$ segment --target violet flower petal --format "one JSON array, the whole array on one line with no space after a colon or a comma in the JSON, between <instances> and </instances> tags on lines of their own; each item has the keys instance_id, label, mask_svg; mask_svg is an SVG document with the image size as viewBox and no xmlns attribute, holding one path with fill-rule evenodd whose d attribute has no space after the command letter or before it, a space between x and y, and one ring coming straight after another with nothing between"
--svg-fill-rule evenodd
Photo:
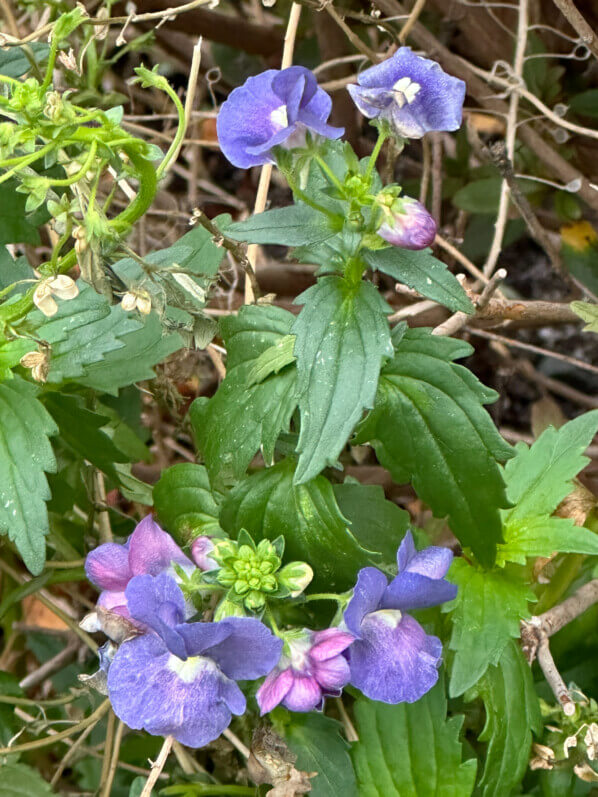
<instances>
[{"instance_id":1,"label":"violet flower petal","mask_svg":"<svg viewBox=\"0 0 598 797\"><path fill-rule=\"evenodd\" d=\"M191 561L182 551L169 534L163 531L149 514L138 525L129 539L129 559L131 575L149 574L154 576L170 568L173 562L178 564L190 571L194 569L194 565Z\"/></svg>"},{"instance_id":2,"label":"violet flower petal","mask_svg":"<svg viewBox=\"0 0 598 797\"><path fill-rule=\"evenodd\" d=\"M102 590L109 591L123 591L132 575L129 566L129 555L126 547L110 541L99 546L89 553L85 562L85 570L87 578L95 585Z\"/></svg>"},{"instance_id":3,"label":"violet flower petal","mask_svg":"<svg viewBox=\"0 0 598 797\"><path fill-rule=\"evenodd\" d=\"M252 680L267 674L275 667L279 660L283 645L282 640L274 636L266 626L255 618L228 617L217 624L229 631L229 635L219 643L205 649L204 654L216 662L225 675L235 680Z\"/></svg>"},{"instance_id":4,"label":"violet flower petal","mask_svg":"<svg viewBox=\"0 0 598 797\"><path fill-rule=\"evenodd\" d=\"M439 579L444 577L448 571L453 558L452 552L447 548L436 546L430 546L419 552L415 549L411 532L407 532L399 548L397 556L398 573L406 572L417 573L432 579Z\"/></svg>"},{"instance_id":5,"label":"violet flower petal","mask_svg":"<svg viewBox=\"0 0 598 797\"><path fill-rule=\"evenodd\" d=\"M359 637L362 620L366 614L374 611L378 607L388 583L386 576L379 570L373 567L366 567L359 571L356 585L351 599L344 613L344 621L348 629L354 636Z\"/></svg>"},{"instance_id":6,"label":"violet flower petal","mask_svg":"<svg viewBox=\"0 0 598 797\"><path fill-rule=\"evenodd\" d=\"M350 668L347 660L343 655L339 655L325 661L317 662L312 673L323 690L336 692L346 686L350 679Z\"/></svg>"},{"instance_id":7,"label":"violet flower petal","mask_svg":"<svg viewBox=\"0 0 598 797\"><path fill-rule=\"evenodd\" d=\"M260 710L262 716L272 710L281 703L291 688L294 680L292 670L286 669L282 671L275 670L268 675L256 693L256 697Z\"/></svg>"},{"instance_id":8,"label":"violet flower petal","mask_svg":"<svg viewBox=\"0 0 598 797\"><path fill-rule=\"evenodd\" d=\"M183 639L173 626L183 621L185 616L185 602L183 594L173 578L164 572L155 577L150 575L139 575L131 579L125 591L128 607L132 618L142 622L162 638L169 650L181 659L185 659L187 655L186 647Z\"/></svg>"},{"instance_id":9,"label":"violet flower petal","mask_svg":"<svg viewBox=\"0 0 598 797\"><path fill-rule=\"evenodd\" d=\"M195 660L181 661L171 654L159 637L147 634L125 642L119 648L108 672L108 689L111 702L116 715L132 729L144 729L151 734L161 736L173 735L176 740L189 747L202 747L218 737L231 721L231 712L240 716L245 710L245 700L238 686L224 676L213 663L200 657Z\"/></svg>"},{"instance_id":10,"label":"violet flower petal","mask_svg":"<svg viewBox=\"0 0 598 797\"><path fill-rule=\"evenodd\" d=\"M322 691L315 678L297 673L293 673L293 684L283 700L283 705L291 711L302 712L307 712L313 710L321 704L322 700Z\"/></svg>"},{"instance_id":11,"label":"violet flower petal","mask_svg":"<svg viewBox=\"0 0 598 797\"><path fill-rule=\"evenodd\" d=\"M351 672L351 683L362 691L369 698L389 703L414 702L433 687L438 678L438 668L442 651L442 644L438 638L426 634L423 628L410 615L403 615L397 623L393 611L373 613L364 619L361 631L362 638L353 643L348 653Z\"/></svg>"},{"instance_id":12,"label":"violet flower petal","mask_svg":"<svg viewBox=\"0 0 598 797\"><path fill-rule=\"evenodd\" d=\"M354 640L354 636L337 628L329 628L314 633L312 637L312 646L309 651L310 658L315 661L320 662L324 662L337 656L347 648Z\"/></svg>"},{"instance_id":13,"label":"violet flower petal","mask_svg":"<svg viewBox=\"0 0 598 797\"><path fill-rule=\"evenodd\" d=\"M431 579L416 573L404 572L398 574L390 583L384 594L380 605L381 609L399 609L403 611L432 607L454 599L457 593L457 586L443 579Z\"/></svg>"}]
</instances>

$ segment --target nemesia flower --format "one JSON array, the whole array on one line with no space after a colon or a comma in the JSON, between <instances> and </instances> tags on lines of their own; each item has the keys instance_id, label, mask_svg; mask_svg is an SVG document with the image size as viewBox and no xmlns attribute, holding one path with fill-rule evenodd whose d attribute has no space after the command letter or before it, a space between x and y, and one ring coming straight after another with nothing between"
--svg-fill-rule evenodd
<instances>
[{"instance_id":1,"label":"nemesia flower","mask_svg":"<svg viewBox=\"0 0 598 797\"><path fill-rule=\"evenodd\" d=\"M437 227L435 220L423 205L418 201L409 197L398 198L391 208L385 208L385 216L383 222L377 231L378 235L393 245L412 250L424 249L432 244L436 235Z\"/></svg>"},{"instance_id":2,"label":"nemesia flower","mask_svg":"<svg viewBox=\"0 0 598 797\"><path fill-rule=\"evenodd\" d=\"M315 134L334 139L339 138L345 130L327 125L333 103L328 94L318 87L316 79L311 71L301 66L293 66L283 70L269 70L250 78L240 87L233 90L222 106L217 119L217 133L222 152L233 165L243 168L274 162L271 149L279 144L288 148L302 146L305 142L305 135L308 130Z\"/></svg>"},{"instance_id":3,"label":"nemesia flower","mask_svg":"<svg viewBox=\"0 0 598 797\"><path fill-rule=\"evenodd\" d=\"M246 709L246 700L235 680L252 680L267 674L279 659L282 643L259 620L251 618L228 618L219 622L185 623L185 599L175 580L164 572L157 576L141 575L131 579L125 590L127 602L132 618L150 628L150 632L122 642L108 670L107 686L114 713L132 729L144 729L151 734L163 736L173 735L176 740L189 747L202 747L219 736L228 727L233 715L242 715Z\"/></svg>"},{"instance_id":4,"label":"nemesia flower","mask_svg":"<svg viewBox=\"0 0 598 797\"><path fill-rule=\"evenodd\" d=\"M208 555L215 550L215 546L210 537L206 535L202 535L195 538L191 545L191 556L196 565L202 570L207 571L215 569L218 567L217 561Z\"/></svg>"},{"instance_id":5,"label":"nemesia flower","mask_svg":"<svg viewBox=\"0 0 598 797\"><path fill-rule=\"evenodd\" d=\"M33 301L36 307L47 317L55 315L58 310L58 306L54 298L55 296L63 300L68 300L74 298L78 295L79 290L74 280L66 275L59 275L41 281L36 287L33 296Z\"/></svg>"},{"instance_id":6,"label":"nemesia flower","mask_svg":"<svg viewBox=\"0 0 598 797\"><path fill-rule=\"evenodd\" d=\"M416 55L407 47L401 47L388 59L362 72L358 77L358 85L351 85L347 87L355 104L366 117L387 120L398 136L405 138L421 138L429 131L452 131L460 128L466 87L464 81L446 74L436 62Z\"/></svg>"},{"instance_id":7,"label":"nemesia flower","mask_svg":"<svg viewBox=\"0 0 598 797\"><path fill-rule=\"evenodd\" d=\"M442 647L439 639L426 633L419 623L406 612L411 610L429 607L454 599L458 588L444 579L452 560L452 554L448 549L432 546L420 552L416 551L411 533L408 532L400 545L397 556L398 574L389 584L386 576L378 569L371 567L364 568L359 573L353 596L344 613L344 625L357 638L347 653L351 672L351 683L358 688L369 698L389 703L414 702L433 687L437 680Z\"/></svg>"},{"instance_id":8,"label":"nemesia flower","mask_svg":"<svg viewBox=\"0 0 598 797\"><path fill-rule=\"evenodd\" d=\"M256 695L262 716L280 703L292 711L305 712L322 708L325 696L339 696L344 686L349 682L350 672L348 662L342 654L351 644L354 639L353 635L338 628L330 628L322 631L314 632L307 629L293 636L287 635L283 654L277 666L267 677Z\"/></svg>"},{"instance_id":9,"label":"nemesia flower","mask_svg":"<svg viewBox=\"0 0 598 797\"><path fill-rule=\"evenodd\" d=\"M85 564L86 577L102 591L97 602L99 607L120 614L126 618L130 618L125 592L128 583L135 576L146 574L155 576L165 571L175 576L173 564L177 564L189 573L196 569L192 561L185 555L169 534L163 531L149 514L137 526L124 545L111 542L100 545L88 554Z\"/></svg>"}]
</instances>

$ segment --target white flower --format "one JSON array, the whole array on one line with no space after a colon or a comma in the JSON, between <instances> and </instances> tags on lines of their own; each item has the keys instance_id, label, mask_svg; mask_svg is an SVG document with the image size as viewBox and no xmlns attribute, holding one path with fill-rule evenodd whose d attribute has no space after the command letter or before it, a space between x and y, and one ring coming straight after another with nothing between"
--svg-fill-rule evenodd
<instances>
[{"instance_id":1,"label":"white flower","mask_svg":"<svg viewBox=\"0 0 598 797\"><path fill-rule=\"evenodd\" d=\"M121 301L121 308L127 312L130 312L136 309L143 315L148 315L151 311L151 297L144 291L130 291L125 293Z\"/></svg>"},{"instance_id":2,"label":"white flower","mask_svg":"<svg viewBox=\"0 0 598 797\"><path fill-rule=\"evenodd\" d=\"M21 358L20 363L23 367L31 369L31 374L34 380L45 383L49 368L49 363L47 353L40 351L30 351Z\"/></svg>"},{"instance_id":3,"label":"white flower","mask_svg":"<svg viewBox=\"0 0 598 797\"><path fill-rule=\"evenodd\" d=\"M58 306L54 298L54 295L62 300L68 300L74 298L78 295L79 290L73 279L65 275L59 275L59 276L47 278L38 284L33 295L33 301L36 306L46 317L50 317L56 314Z\"/></svg>"}]
</instances>

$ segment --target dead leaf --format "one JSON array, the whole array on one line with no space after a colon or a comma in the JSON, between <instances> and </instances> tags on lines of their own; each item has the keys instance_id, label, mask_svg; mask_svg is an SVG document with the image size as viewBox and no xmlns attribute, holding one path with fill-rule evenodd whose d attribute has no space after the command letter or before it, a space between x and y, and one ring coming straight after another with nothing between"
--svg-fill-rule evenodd
<instances>
[{"instance_id":1,"label":"dead leaf","mask_svg":"<svg viewBox=\"0 0 598 797\"><path fill-rule=\"evenodd\" d=\"M268 726L263 725L257 728L253 737L250 756L248 760L248 769L250 776L256 784L271 784L274 788L267 793L267 797L299 797L311 791L310 778L316 776L316 772L309 773L297 770L294 766L296 757L289 749L283 739Z\"/></svg>"}]
</instances>

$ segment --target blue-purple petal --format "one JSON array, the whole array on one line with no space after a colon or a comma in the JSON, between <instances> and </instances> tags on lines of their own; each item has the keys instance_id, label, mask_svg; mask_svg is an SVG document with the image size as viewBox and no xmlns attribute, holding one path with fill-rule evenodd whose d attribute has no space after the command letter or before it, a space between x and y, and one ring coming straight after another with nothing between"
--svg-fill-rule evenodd
<instances>
[{"instance_id":1,"label":"blue-purple petal","mask_svg":"<svg viewBox=\"0 0 598 797\"><path fill-rule=\"evenodd\" d=\"M123 591L131 576L128 551L125 546L110 542L99 546L88 554L85 563L85 571L88 579L101 590L110 591Z\"/></svg>"},{"instance_id":2,"label":"blue-purple petal","mask_svg":"<svg viewBox=\"0 0 598 797\"><path fill-rule=\"evenodd\" d=\"M133 577L127 586L125 593L131 617L143 623L151 629L162 638L169 650L183 660L187 655L184 640L174 628L177 623L181 623L184 619L185 613L185 602L183 594L174 580L164 572L155 577L148 575L142 575Z\"/></svg>"},{"instance_id":3,"label":"blue-purple petal","mask_svg":"<svg viewBox=\"0 0 598 797\"><path fill-rule=\"evenodd\" d=\"M216 662L225 675L236 680L252 680L267 674L275 667L279 660L283 645L282 640L274 636L266 626L255 618L247 618L231 617L220 621L219 625L229 631L229 635L222 641L204 650L204 655L208 656Z\"/></svg>"},{"instance_id":4,"label":"blue-purple petal","mask_svg":"<svg viewBox=\"0 0 598 797\"><path fill-rule=\"evenodd\" d=\"M406 611L431 607L455 599L458 587L443 579L431 579L417 573L403 572L392 580L385 592L380 605L384 609L398 609Z\"/></svg>"},{"instance_id":5,"label":"blue-purple petal","mask_svg":"<svg viewBox=\"0 0 598 797\"><path fill-rule=\"evenodd\" d=\"M173 561L188 570L194 569L193 563L182 551L169 534L163 531L149 514L138 525L129 539L129 560L131 575L151 574L155 576L171 567Z\"/></svg>"},{"instance_id":6,"label":"blue-purple petal","mask_svg":"<svg viewBox=\"0 0 598 797\"><path fill-rule=\"evenodd\" d=\"M438 678L438 668L443 646L438 638L426 634L423 628L410 615L404 615L396 625L387 622L385 618L375 614L367 617L362 626L362 639L355 641L348 652L351 672L351 683L369 698L389 703L415 702L434 686Z\"/></svg>"},{"instance_id":7,"label":"blue-purple petal","mask_svg":"<svg viewBox=\"0 0 598 797\"><path fill-rule=\"evenodd\" d=\"M350 632L358 638L361 634L361 624L366 614L375 611L378 607L388 585L388 581L385 575L378 569L371 567L366 567L359 571L356 585L351 599L344 613L344 622Z\"/></svg>"}]
</instances>

